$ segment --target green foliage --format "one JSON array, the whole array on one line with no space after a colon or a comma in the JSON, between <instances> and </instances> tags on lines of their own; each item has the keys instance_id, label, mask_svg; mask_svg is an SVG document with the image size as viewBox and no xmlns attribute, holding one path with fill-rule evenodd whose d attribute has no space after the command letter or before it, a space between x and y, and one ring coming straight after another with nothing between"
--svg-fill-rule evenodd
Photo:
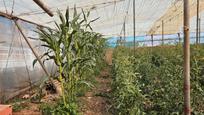
<instances>
[{"instance_id":1,"label":"green foliage","mask_svg":"<svg viewBox=\"0 0 204 115\"><path fill-rule=\"evenodd\" d=\"M23 109L28 108L28 106L17 103L14 103L12 106L12 110L15 112L21 111Z\"/></svg>"},{"instance_id":2,"label":"green foliage","mask_svg":"<svg viewBox=\"0 0 204 115\"><path fill-rule=\"evenodd\" d=\"M119 96L113 95L115 103L115 98L121 96L123 97L131 94L127 89L126 84L133 86L138 87L133 90L133 92L141 91L138 93L142 96L136 96L135 101L141 100L143 102L136 102L136 104L130 104L130 100L120 101L121 104L127 105L119 109L115 108L124 115L128 110L127 106L131 106L128 108L136 108L140 107L140 110L146 114L163 114L167 115L178 114L183 114L183 61L183 55L182 51L183 49L181 45L175 46L165 46L150 48L138 48L135 52L135 57L133 56L134 52L129 49L121 47L117 48L114 53L114 58L113 75L114 79L118 79L118 81L114 80L113 86L118 86L119 83L123 85L119 89L114 88L114 92L122 92L118 94ZM204 113L204 86L203 82L204 62L203 58L204 56L204 46L191 46L191 94L192 114L200 115ZM133 72L134 73L133 80L128 80ZM121 83L127 81L127 83L123 84ZM138 81L133 84L132 81ZM122 56L125 59L121 59ZM116 69L122 67L122 69ZM125 88L123 92L123 86Z\"/></svg>"},{"instance_id":3,"label":"green foliage","mask_svg":"<svg viewBox=\"0 0 204 115\"><path fill-rule=\"evenodd\" d=\"M15 99L10 100L7 102L6 103L11 105L12 106L12 110L15 112L19 111L26 108L30 108L24 103L31 101L29 100L27 100L18 98L13 98Z\"/></svg>"},{"instance_id":4,"label":"green foliage","mask_svg":"<svg viewBox=\"0 0 204 115\"><path fill-rule=\"evenodd\" d=\"M43 115L76 115L77 113L77 104L75 103L70 103L65 106L63 103L63 101L59 100L59 102L55 104L47 103L45 103L41 104L40 108L42 112Z\"/></svg>"}]
</instances>

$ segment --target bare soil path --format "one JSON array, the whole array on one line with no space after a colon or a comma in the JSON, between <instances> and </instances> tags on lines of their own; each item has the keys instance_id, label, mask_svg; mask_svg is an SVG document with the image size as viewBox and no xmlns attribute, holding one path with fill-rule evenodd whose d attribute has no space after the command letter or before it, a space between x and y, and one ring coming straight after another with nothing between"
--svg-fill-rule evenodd
<instances>
[{"instance_id":1,"label":"bare soil path","mask_svg":"<svg viewBox=\"0 0 204 115\"><path fill-rule=\"evenodd\" d=\"M82 105L81 110L83 115L112 115L108 111L110 107L110 103L109 96L111 89L111 83L110 70L109 68L105 68L100 74L97 78L96 76L96 80L98 83L92 90L87 92L84 97L82 97L80 98Z\"/></svg>"}]
</instances>

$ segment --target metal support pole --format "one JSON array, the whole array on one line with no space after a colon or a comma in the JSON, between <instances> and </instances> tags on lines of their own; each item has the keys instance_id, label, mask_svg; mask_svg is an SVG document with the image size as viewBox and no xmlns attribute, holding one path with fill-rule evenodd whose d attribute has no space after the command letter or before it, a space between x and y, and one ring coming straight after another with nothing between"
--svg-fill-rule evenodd
<instances>
[{"instance_id":1,"label":"metal support pole","mask_svg":"<svg viewBox=\"0 0 204 115\"><path fill-rule=\"evenodd\" d=\"M154 46L153 41L153 34L151 34L151 35L152 47Z\"/></svg>"},{"instance_id":2,"label":"metal support pole","mask_svg":"<svg viewBox=\"0 0 204 115\"><path fill-rule=\"evenodd\" d=\"M120 36L119 45L122 46L122 36Z\"/></svg>"},{"instance_id":3,"label":"metal support pole","mask_svg":"<svg viewBox=\"0 0 204 115\"><path fill-rule=\"evenodd\" d=\"M134 40L134 55L135 57L136 44L136 32L135 25L136 27L135 18L136 20L135 13L135 0L133 0L133 32L134 36L133 34Z\"/></svg>"},{"instance_id":4,"label":"metal support pole","mask_svg":"<svg viewBox=\"0 0 204 115\"><path fill-rule=\"evenodd\" d=\"M27 20L23 19L13 15L12 13L12 15L8 14L5 13L0 11L0 16L2 16L3 17L11 20L16 19L26 22L30 24L33 24L40 27L49 28L49 27L44 26L34 22Z\"/></svg>"},{"instance_id":5,"label":"metal support pole","mask_svg":"<svg viewBox=\"0 0 204 115\"><path fill-rule=\"evenodd\" d=\"M18 20L14 20L14 22L19 31L28 45L35 56L40 64L46 75L49 76L49 74L46 69L41 60L35 51L27 38L23 32L20 26L17 21Z\"/></svg>"},{"instance_id":6,"label":"metal support pole","mask_svg":"<svg viewBox=\"0 0 204 115\"><path fill-rule=\"evenodd\" d=\"M178 33L179 43L181 43L181 40L180 33Z\"/></svg>"},{"instance_id":7,"label":"metal support pole","mask_svg":"<svg viewBox=\"0 0 204 115\"><path fill-rule=\"evenodd\" d=\"M191 115L191 111L190 98L190 36L189 27L190 23L189 19L190 13L189 4L189 0L184 0L184 50L183 48L184 52L184 111L185 115Z\"/></svg>"},{"instance_id":8,"label":"metal support pole","mask_svg":"<svg viewBox=\"0 0 204 115\"><path fill-rule=\"evenodd\" d=\"M197 15L196 28L196 44L198 44L199 40L199 5L200 7L199 3L200 5L199 0L197 0Z\"/></svg>"},{"instance_id":9,"label":"metal support pole","mask_svg":"<svg viewBox=\"0 0 204 115\"><path fill-rule=\"evenodd\" d=\"M164 21L162 19L162 46L164 43Z\"/></svg>"},{"instance_id":10,"label":"metal support pole","mask_svg":"<svg viewBox=\"0 0 204 115\"><path fill-rule=\"evenodd\" d=\"M199 33L198 31L199 35L199 41L198 41L200 45L201 39L201 18L199 18Z\"/></svg>"},{"instance_id":11,"label":"metal support pole","mask_svg":"<svg viewBox=\"0 0 204 115\"><path fill-rule=\"evenodd\" d=\"M123 26L125 27L123 27L124 37L123 41L122 42L124 46L124 42L126 38L126 23L125 21Z\"/></svg>"}]
</instances>

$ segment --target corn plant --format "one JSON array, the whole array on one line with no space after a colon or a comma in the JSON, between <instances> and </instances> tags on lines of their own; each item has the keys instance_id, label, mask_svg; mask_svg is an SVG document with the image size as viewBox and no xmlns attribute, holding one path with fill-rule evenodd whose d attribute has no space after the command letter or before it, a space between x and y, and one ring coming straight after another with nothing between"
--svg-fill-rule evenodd
<instances>
[{"instance_id":1,"label":"corn plant","mask_svg":"<svg viewBox=\"0 0 204 115\"><path fill-rule=\"evenodd\" d=\"M82 13L78 13L75 7L72 20L68 9L67 9L64 17L60 11L58 13L60 20L60 24L56 23L56 31L48 28L39 28L39 31L36 31L39 33L40 39L44 44L42 46L47 48L47 51L40 58L45 61L52 60L54 61L57 67L58 71L58 76L54 78L59 80L61 84L63 95L62 93L63 105L65 106L69 106L69 104L75 101L77 89L78 84L82 83L90 85L88 82L84 81L85 79L84 73L93 69L96 65L97 60L102 59L98 56L103 56L103 50L105 46L105 41L102 37L102 35L93 31L90 24L99 18L92 20L88 20L90 12L85 13L82 8ZM34 61L34 65L35 63L37 61Z\"/></svg>"}]
</instances>

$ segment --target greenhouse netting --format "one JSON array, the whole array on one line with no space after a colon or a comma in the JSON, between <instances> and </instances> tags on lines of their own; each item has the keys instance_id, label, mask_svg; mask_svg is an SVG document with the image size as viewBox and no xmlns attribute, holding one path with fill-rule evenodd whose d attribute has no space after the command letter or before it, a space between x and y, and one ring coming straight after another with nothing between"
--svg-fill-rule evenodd
<instances>
[{"instance_id":1,"label":"greenhouse netting","mask_svg":"<svg viewBox=\"0 0 204 115\"><path fill-rule=\"evenodd\" d=\"M133 11L132 0L85 0L87 1L81 0L44 0L43 2L49 6L50 10L54 12L54 17L50 17L31 0L13 0L0 0L0 11L6 13L11 14L15 16L47 26L54 28L55 26L54 22L59 21L56 14L58 10L64 12L68 6L72 11L75 5L78 11L80 11L82 7L85 10L91 10L90 19L97 18L99 17L98 21L94 22L92 25L95 31L99 32L105 35L110 37L115 36L121 36L121 31L123 27L124 21L126 24L126 36L133 36L133 29L132 31L133 23L132 24L133 16ZM136 35L157 34L161 34L161 29L162 21L164 22L165 30L165 34L174 34L182 31L183 17L182 19L183 9L183 1L179 0L136 0ZM191 22L192 28L191 30L195 32L196 0L190 0L191 12L192 21ZM203 0L199 0L201 1L200 6L200 11L204 9ZM201 20L203 16L202 14Z\"/></svg>"}]
</instances>

